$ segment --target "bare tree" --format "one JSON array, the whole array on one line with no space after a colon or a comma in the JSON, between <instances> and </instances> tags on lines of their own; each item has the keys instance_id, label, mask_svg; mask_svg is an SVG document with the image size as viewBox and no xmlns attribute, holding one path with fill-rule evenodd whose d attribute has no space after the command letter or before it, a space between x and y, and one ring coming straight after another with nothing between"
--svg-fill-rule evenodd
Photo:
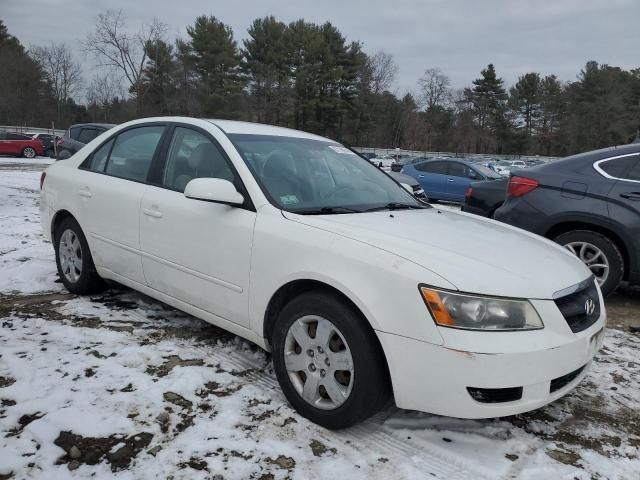
<instances>
[{"instance_id":1,"label":"bare tree","mask_svg":"<svg viewBox=\"0 0 640 480\"><path fill-rule=\"evenodd\" d=\"M167 30L167 26L158 20L154 18L151 24L144 25L136 32L127 31L127 23L123 11L119 10L109 10L98 15L95 20L95 30L87 35L84 46L86 52L94 55L100 67L108 67L118 72L123 76L129 86L129 90L137 99L145 93L140 91L142 74L148 57L146 47L151 43L163 39Z\"/></svg>"},{"instance_id":2,"label":"bare tree","mask_svg":"<svg viewBox=\"0 0 640 480\"><path fill-rule=\"evenodd\" d=\"M75 61L71 52L68 46L62 43L58 44L52 42L49 46L43 47L34 47L30 52L31 56L42 68L51 87L52 92L57 105L58 114L60 114L63 107L69 98L72 98L78 94L82 85L82 70L80 64Z\"/></svg>"},{"instance_id":3,"label":"bare tree","mask_svg":"<svg viewBox=\"0 0 640 480\"><path fill-rule=\"evenodd\" d=\"M379 51L368 58L369 67L371 74L371 91L376 94L378 94L390 89L392 85L398 70L398 66L393 59L392 55L383 51Z\"/></svg>"},{"instance_id":4,"label":"bare tree","mask_svg":"<svg viewBox=\"0 0 640 480\"><path fill-rule=\"evenodd\" d=\"M448 103L451 97L450 79L442 71L439 67L427 69L418 81L421 92L420 99L422 104L427 111L444 106Z\"/></svg>"}]
</instances>

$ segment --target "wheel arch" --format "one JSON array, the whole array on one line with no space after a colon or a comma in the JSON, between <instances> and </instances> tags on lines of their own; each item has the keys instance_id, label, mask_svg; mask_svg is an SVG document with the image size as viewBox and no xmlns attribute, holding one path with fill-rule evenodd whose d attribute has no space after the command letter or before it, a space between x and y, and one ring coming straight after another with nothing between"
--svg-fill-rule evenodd
<instances>
[{"instance_id":1,"label":"wheel arch","mask_svg":"<svg viewBox=\"0 0 640 480\"><path fill-rule=\"evenodd\" d=\"M320 280L306 278L300 279L292 280L281 286L274 292L269 301L264 315L262 336L264 337L266 345L270 348L271 338L276 319L280 311L292 300L303 293L316 290L332 293L350 305L361 317L363 325L369 332L377 346L385 364L387 379L391 380L390 370L386 354L382 344L376 333L373 325L367 316L354 300L348 295L335 286Z\"/></svg>"},{"instance_id":2,"label":"wheel arch","mask_svg":"<svg viewBox=\"0 0 640 480\"><path fill-rule=\"evenodd\" d=\"M610 239L620 251L622 255L624 263L624 267L623 280L628 280L631 268L631 263L630 252L624 240L614 229L595 223L583 221L564 221L556 224L547 230L544 236L552 240L560 235L571 231L580 230L589 230L600 234Z\"/></svg>"},{"instance_id":3,"label":"wheel arch","mask_svg":"<svg viewBox=\"0 0 640 480\"><path fill-rule=\"evenodd\" d=\"M54 239L56 228L60 225L63 220L70 217L77 221L77 219L69 210L63 209L59 209L54 215L51 221L50 231L52 240Z\"/></svg>"}]
</instances>

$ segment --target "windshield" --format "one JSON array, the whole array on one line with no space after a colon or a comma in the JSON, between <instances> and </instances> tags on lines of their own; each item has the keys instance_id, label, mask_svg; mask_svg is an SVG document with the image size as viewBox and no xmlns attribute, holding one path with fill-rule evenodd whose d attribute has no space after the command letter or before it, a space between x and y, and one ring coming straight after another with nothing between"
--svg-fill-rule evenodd
<instances>
[{"instance_id":1,"label":"windshield","mask_svg":"<svg viewBox=\"0 0 640 480\"><path fill-rule=\"evenodd\" d=\"M279 208L298 213L354 213L373 209L394 208L421 208L425 205L418 201L401 186L369 162L345 147L333 142L301 138L245 134L228 134L230 139L243 158L266 195Z\"/></svg>"},{"instance_id":2,"label":"windshield","mask_svg":"<svg viewBox=\"0 0 640 480\"><path fill-rule=\"evenodd\" d=\"M473 166L476 170L486 177L492 179L499 179L504 178L496 172L491 169L480 164L477 164Z\"/></svg>"}]
</instances>

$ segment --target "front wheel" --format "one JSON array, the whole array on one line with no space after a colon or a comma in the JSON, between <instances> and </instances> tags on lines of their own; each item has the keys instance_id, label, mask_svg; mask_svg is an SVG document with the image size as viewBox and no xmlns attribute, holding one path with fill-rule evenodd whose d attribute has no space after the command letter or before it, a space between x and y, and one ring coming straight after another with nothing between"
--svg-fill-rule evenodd
<instances>
[{"instance_id":1,"label":"front wheel","mask_svg":"<svg viewBox=\"0 0 640 480\"><path fill-rule=\"evenodd\" d=\"M68 217L61 222L54 234L54 241L58 274L69 292L79 294L94 293L104 288L105 284L101 277L97 274L86 239L79 225L75 219Z\"/></svg>"},{"instance_id":2,"label":"front wheel","mask_svg":"<svg viewBox=\"0 0 640 480\"><path fill-rule=\"evenodd\" d=\"M380 409L389 398L388 374L382 351L371 328L353 306L335 294L322 291L312 291L300 295L286 305L277 318L272 338L274 369L285 396L301 415L326 428L339 429L348 427L364 420Z\"/></svg>"},{"instance_id":3,"label":"front wheel","mask_svg":"<svg viewBox=\"0 0 640 480\"><path fill-rule=\"evenodd\" d=\"M30 147L25 147L22 152L23 157L28 158L35 158L36 156L36 152L34 148Z\"/></svg>"},{"instance_id":4,"label":"front wheel","mask_svg":"<svg viewBox=\"0 0 640 480\"><path fill-rule=\"evenodd\" d=\"M603 295L607 295L613 292L621 282L624 271L624 261L621 253L616 244L607 237L599 233L587 230L575 230L557 236L554 241L562 245L579 258L592 272L602 291Z\"/></svg>"}]
</instances>

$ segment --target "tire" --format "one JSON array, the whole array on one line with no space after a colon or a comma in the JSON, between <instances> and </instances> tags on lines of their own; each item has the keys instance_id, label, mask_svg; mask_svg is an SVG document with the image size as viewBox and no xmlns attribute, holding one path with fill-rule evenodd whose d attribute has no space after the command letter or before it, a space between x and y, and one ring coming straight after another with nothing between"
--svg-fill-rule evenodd
<instances>
[{"instance_id":1,"label":"tire","mask_svg":"<svg viewBox=\"0 0 640 480\"><path fill-rule=\"evenodd\" d=\"M488 218L494 219L495 218L495 214L498 209L504 204L500 203L492 209L488 216Z\"/></svg>"},{"instance_id":2,"label":"tire","mask_svg":"<svg viewBox=\"0 0 640 480\"><path fill-rule=\"evenodd\" d=\"M72 155L72 153L66 149L59 152L58 151L58 156L57 160L64 160L70 158Z\"/></svg>"},{"instance_id":3,"label":"tire","mask_svg":"<svg viewBox=\"0 0 640 480\"><path fill-rule=\"evenodd\" d=\"M607 237L599 233L587 230L575 230L560 235L553 239L555 242L566 247L585 263L592 271L598 280L602 292L605 296L611 294L618 286L622 280L624 272L624 260L620 251L614 242ZM606 264L608 268L599 267L597 266ZM583 245L587 246L582 250Z\"/></svg>"},{"instance_id":4,"label":"tire","mask_svg":"<svg viewBox=\"0 0 640 480\"><path fill-rule=\"evenodd\" d=\"M77 221L71 217L66 217L54 231L54 245L56 256L56 262L58 273L64 285L69 292L79 294L95 293L104 289L105 285L104 280L97 274L86 239Z\"/></svg>"},{"instance_id":5,"label":"tire","mask_svg":"<svg viewBox=\"0 0 640 480\"><path fill-rule=\"evenodd\" d=\"M26 158L35 158L37 154L34 148L32 147L25 147L22 152L22 156Z\"/></svg>"},{"instance_id":6,"label":"tire","mask_svg":"<svg viewBox=\"0 0 640 480\"><path fill-rule=\"evenodd\" d=\"M389 398L389 380L387 367L382 350L372 330L357 310L346 301L331 292L319 290L301 294L288 303L278 315L272 337L274 369L281 387L287 399L302 416L328 429L342 429L361 422L381 409ZM329 323L331 335L323 337L329 342L323 342L311 337L311 333L316 334L320 321L325 328ZM317 388L308 388L316 401L311 402L302 397L306 387L315 379ZM293 337L294 331L297 336L304 336L311 341L302 347ZM335 368L339 360L343 366L351 368L352 373ZM284 355L291 355L292 361L288 370ZM304 370L294 371L300 365ZM345 349L336 352L340 346Z\"/></svg>"}]
</instances>

